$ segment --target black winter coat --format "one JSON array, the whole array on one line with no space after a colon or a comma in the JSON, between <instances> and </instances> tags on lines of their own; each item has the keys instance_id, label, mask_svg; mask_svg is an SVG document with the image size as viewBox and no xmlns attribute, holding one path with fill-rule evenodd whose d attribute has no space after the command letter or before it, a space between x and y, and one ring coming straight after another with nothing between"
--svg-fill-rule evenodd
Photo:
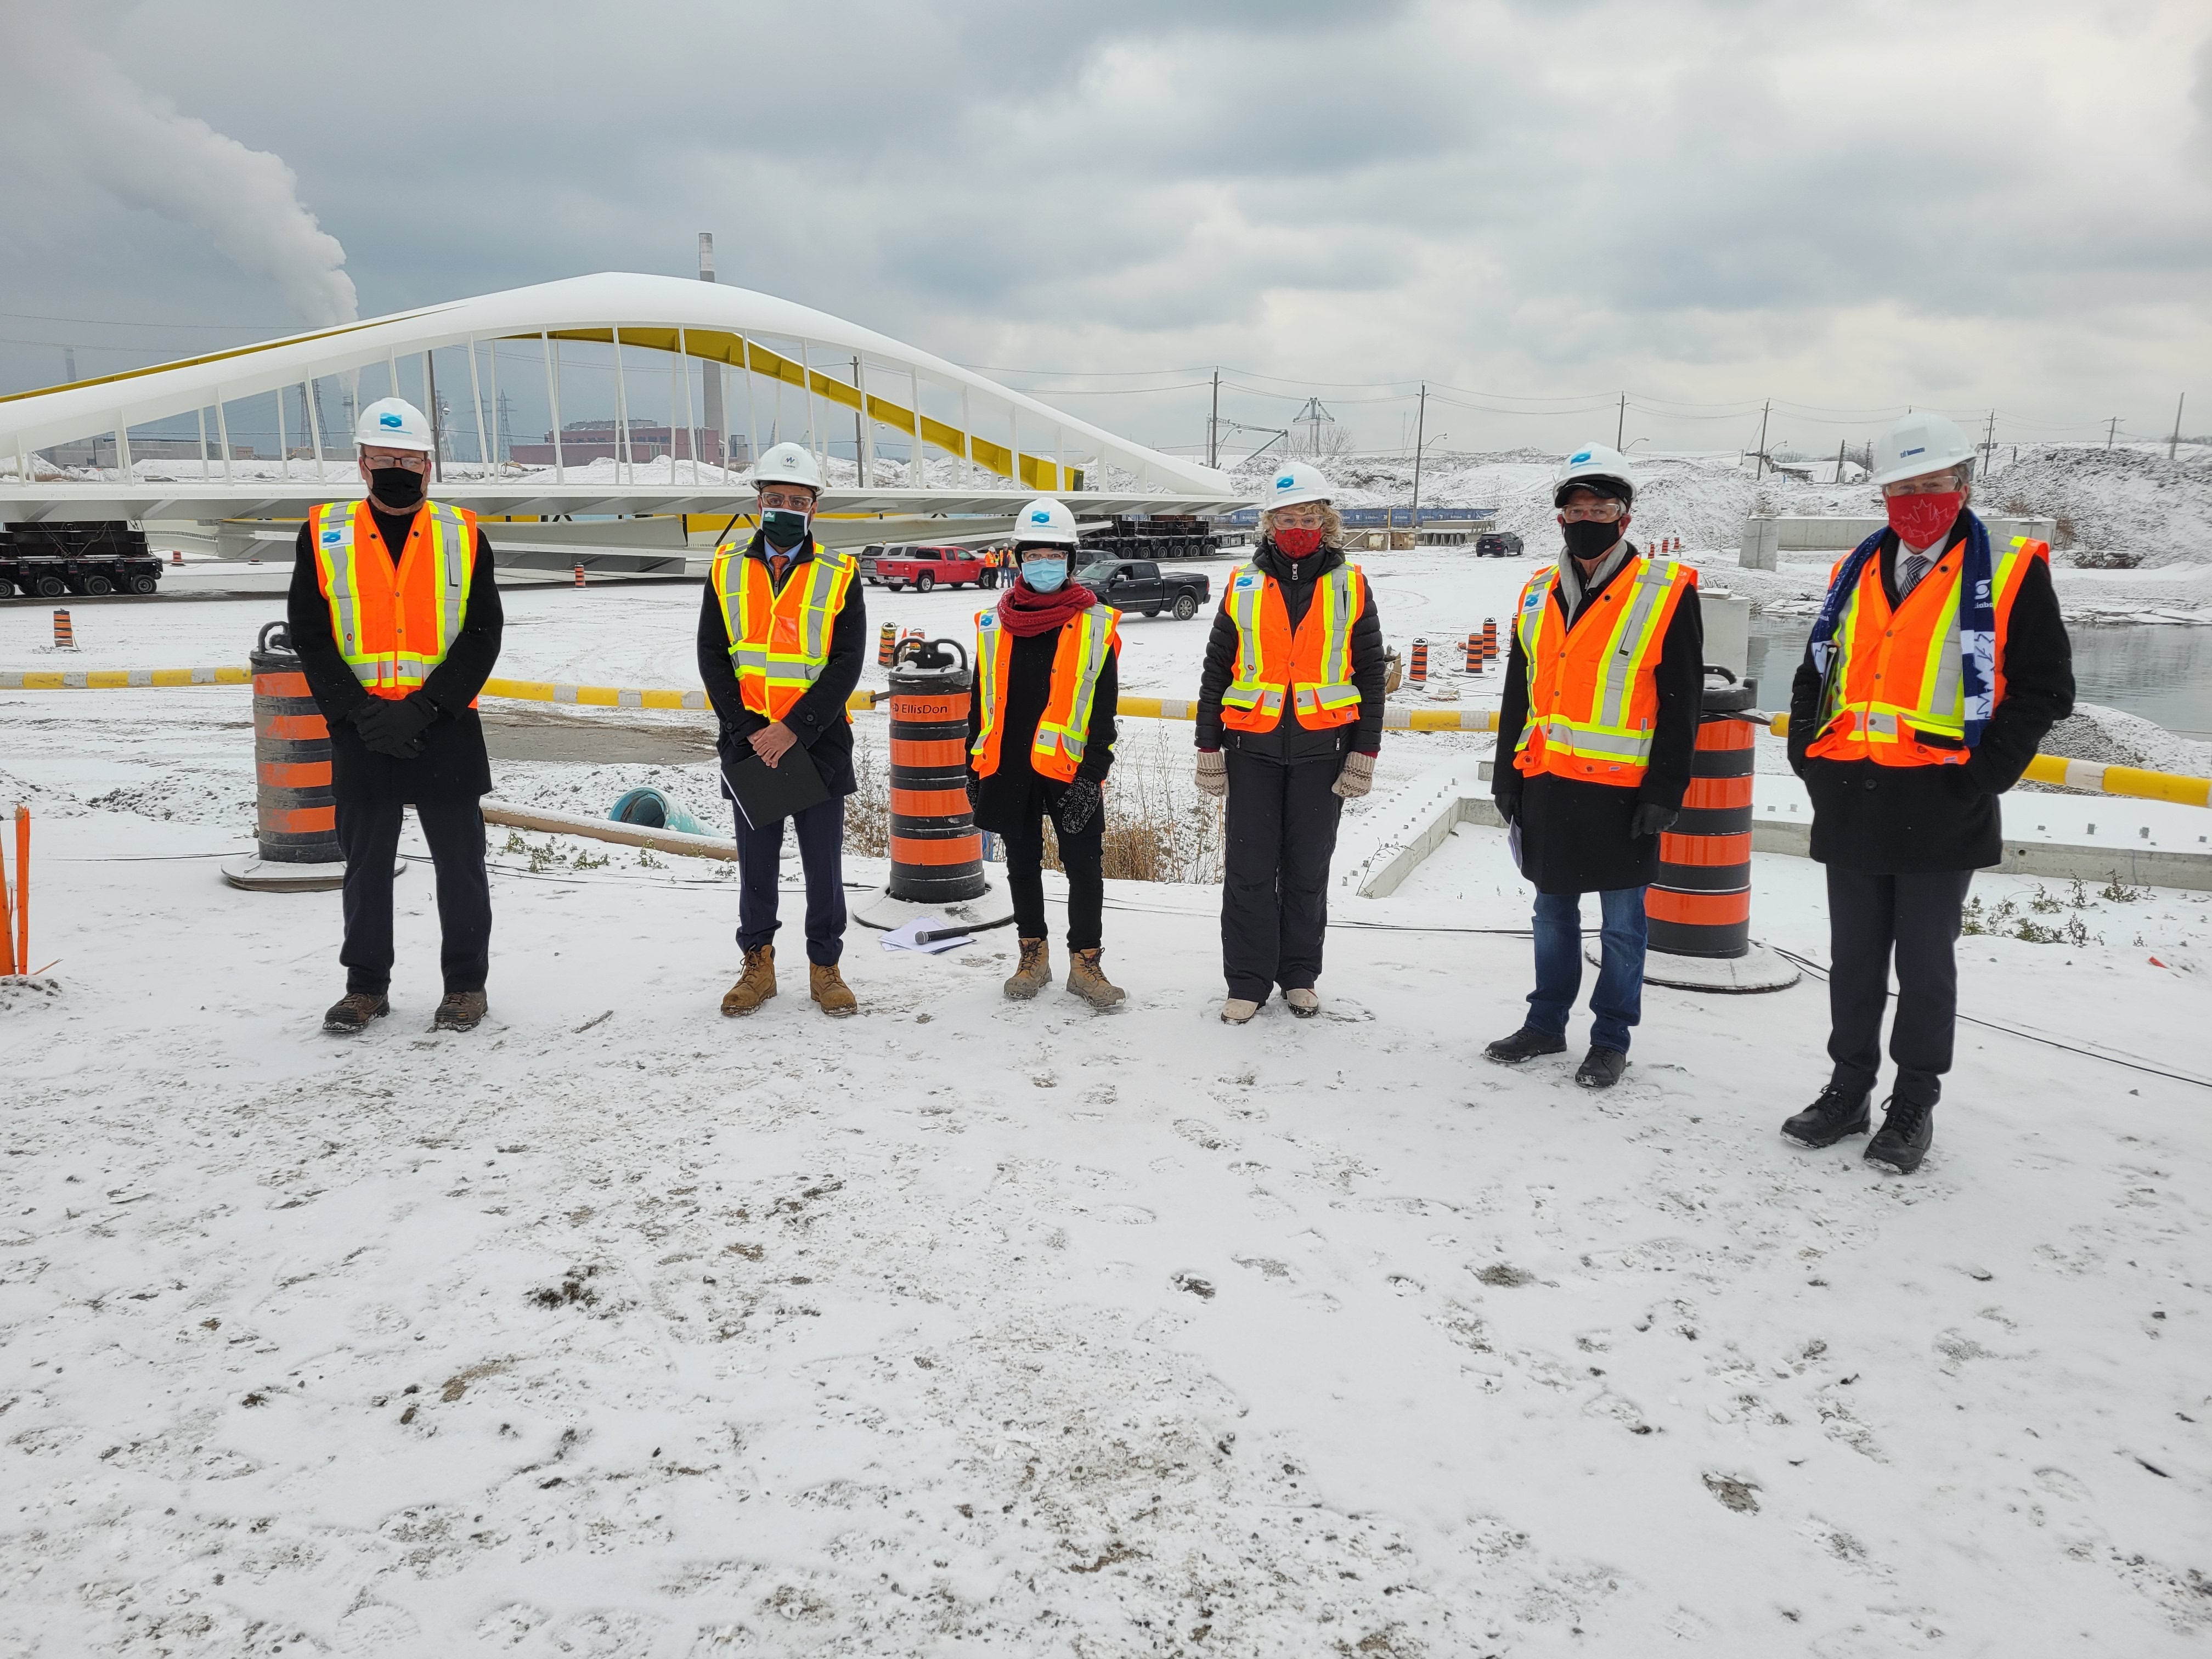
<instances>
[{"instance_id":1,"label":"black winter coat","mask_svg":"<svg viewBox=\"0 0 2212 1659\"><path fill-rule=\"evenodd\" d=\"M823 672L783 718L834 796L848 796L858 790L853 760L854 737L846 704L859 684L867 649L863 586L855 574L834 623ZM705 586L696 640L698 669L710 703L720 720L718 750L726 766L752 754L749 738L772 722L743 706L726 624L711 580ZM785 585L813 557L817 544L811 542L785 570ZM757 531L742 556L767 561L767 550Z\"/></svg>"},{"instance_id":2,"label":"black winter coat","mask_svg":"<svg viewBox=\"0 0 2212 1659\"><path fill-rule=\"evenodd\" d=\"M1037 786L1059 788L1056 781L1041 779L1030 763L1030 745L1050 693L1051 673L1061 629L1025 638L1008 632L1007 689L998 768L989 777L975 780L975 822L980 828L1006 836L1024 832L1039 811ZM1117 736L1118 652L1110 653L1101 670L1079 776L1103 784L1111 768ZM968 728L970 750L981 728L983 690L979 677L971 695Z\"/></svg>"},{"instance_id":3,"label":"black winter coat","mask_svg":"<svg viewBox=\"0 0 2212 1659\"><path fill-rule=\"evenodd\" d=\"M1232 679L1239 644L1238 630L1228 613L1226 592L1212 627L1201 674L1194 740L1199 749L1219 749L1226 743L1248 756L1286 763L1337 759L1349 750L1372 755L1380 754L1388 659L1371 581L1363 584L1363 603L1350 635L1352 681L1360 692L1359 717L1352 725L1314 730L1304 726L1288 708L1274 729L1266 732L1224 732L1220 698ZM1310 605L1316 580L1346 562L1342 549L1327 548L1302 560L1291 560L1268 540L1261 544L1252 562L1279 583L1292 629L1301 624Z\"/></svg>"},{"instance_id":4,"label":"black winter coat","mask_svg":"<svg viewBox=\"0 0 2212 1659\"><path fill-rule=\"evenodd\" d=\"M404 803L476 800L493 787L481 720L471 705L497 662L503 631L503 612L490 544L479 529L463 628L441 665L427 678L422 694L439 712L421 736L422 755L400 760L369 750L349 717L371 697L337 650L328 602L321 590L306 524L295 539L295 563L288 598L288 632L314 699L331 732L333 794L343 804L397 799ZM386 514L372 507L386 558L391 546L403 544L415 515Z\"/></svg>"},{"instance_id":5,"label":"black winter coat","mask_svg":"<svg viewBox=\"0 0 2212 1659\"><path fill-rule=\"evenodd\" d=\"M1999 796L2016 783L2052 725L2072 714L2075 690L2069 643L2047 564L2038 559L2022 576L2008 623L2000 667L2005 679L2004 695L1965 765L1887 767L1870 761L1843 762L1810 757L1822 685L1808 649L1793 679L1789 738L1790 763L1807 787L1814 811L1809 855L1843 870L1895 874L1966 871L1996 865L2003 856ZM1897 536L1885 530L1879 556L1885 589L1894 605Z\"/></svg>"},{"instance_id":6,"label":"black winter coat","mask_svg":"<svg viewBox=\"0 0 2212 1659\"><path fill-rule=\"evenodd\" d=\"M1633 788L1541 774L1524 776L1513 763L1528 711L1528 671L1516 617L1513 621L1493 768L1492 793L1502 813L1521 823L1524 873L1542 894L1568 894L1619 890L1649 884L1657 875L1659 836L1632 837L1629 831L1636 806L1644 802L1679 809L1689 784L1701 707L1704 678L1702 618L1695 586L1682 595L1663 638L1655 676L1659 701L1650 760L1642 782ZM1620 572L1600 586L1585 590L1583 604L1568 623L1571 628L1605 599ZM1564 609L1564 599L1555 588L1548 603Z\"/></svg>"}]
</instances>

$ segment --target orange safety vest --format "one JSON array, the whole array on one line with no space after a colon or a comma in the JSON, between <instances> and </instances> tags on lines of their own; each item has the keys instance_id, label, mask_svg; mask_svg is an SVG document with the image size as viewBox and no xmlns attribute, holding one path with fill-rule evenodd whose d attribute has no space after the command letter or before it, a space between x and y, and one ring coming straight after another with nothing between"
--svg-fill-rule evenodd
<instances>
[{"instance_id":1,"label":"orange safety vest","mask_svg":"<svg viewBox=\"0 0 2212 1659\"><path fill-rule=\"evenodd\" d=\"M1840 761L1865 760L1895 767L1964 764L1972 752L1965 746L1965 705L1960 623L1963 538L1951 545L1894 611L1890 605L1878 557L1869 558L1837 623L1810 756ZM2033 560L2048 560L2048 544L2021 538L1996 562L1991 572L1996 635L1991 683L1993 708L2004 696L2003 669L2009 617L2022 579ZM1840 559L1831 573L1832 586L1844 562Z\"/></svg>"},{"instance_id":2,"label":"orange safety vest","mask_svg":"<svg viewBox=\"0 0 2212 1659\"><path fill-rule=\"evenodd\" d=\"M390 556L366 501L319 504L310 510L307 526L320 590L330 607L337 648L362 685L374 696L398 701L421 689L431 672L441 664L464 624L477 540L477 516L466 510L426 501L416 510L404 547L396 558Z\"/></svg>"},{"instance_id":3,"label":"orange safety vest","mask_svg":"<svg viewBox=\"0 0 2212 1659\"><path fill-rule=\"evenodd\" d=\"M781 720L816 682L826 666L836 618L842 610L857 568L854 559L810 543L812 557L790 569L780 592L775 589L767 560L746 557L744 544L730 543L718 548L709 577L722 612L744 708L770 720Z\"/></svg>"},{"instance_id":4,"label":"orange safety vest","mask_svg":"<svg viewBox=\"0 0 2212 1659\"><path fill-rule=\"evenodd\" d=\"M1659 703L1656 677L1666 633L1683 596L1697 586L1698 572L1687 564L1639 555L1631 559L1569 628L1554 598L1557 568L1540 572L1523 587L1516 623L1527 672L1528 709L1516 746L1516 768L1528 776L1547 772L1572 780L1634 788L1648 771Z\"/></svg>"},{"instance_id":5,"label":"orange safety vest","mask_svg":"<svg viewBox=\"0 0 2212 1659\"><path fill-rule=\"evenodd\" d=\"M1031 742L1029 763L1037 775L1063 782L1073 781L1085 757L1098 680L1110 653L1118 658L1120 611L1096 603L1071 617L1059 630L1048 699ZM991 776L999 768L1012 646L994 607L976 614L976 685L981 702L980 731L969 750L973 770L979 778Z\"/></svg>"},{"instance_id":6,"label":"orange safety vest","mask_svg":"<svg viewBox=\"0 0 2212 1659\"><path fill-rule=\"evenodd\" d=\"M1358 566L1344 562L1318 579L1307 611L1293 635L1279 583L1256 566L1247 566L1232 577L1222 606L1238 629L1239 647L1231 683L1222 695L1222 723L1238 732L1267 732L1278 726L1287 702L1303 728L1322 730L1352 724L1359 718L1360 694L1352 680L1350 634L1364 606L1364 575Z\"/></svg>"}]
</instances>

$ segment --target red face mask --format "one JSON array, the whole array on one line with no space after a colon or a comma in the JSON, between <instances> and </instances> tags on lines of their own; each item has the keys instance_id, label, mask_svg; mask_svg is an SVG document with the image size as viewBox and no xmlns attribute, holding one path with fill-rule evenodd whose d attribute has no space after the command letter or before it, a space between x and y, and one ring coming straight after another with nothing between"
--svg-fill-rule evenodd
<instances>
[{"instance_id":1,"label":"red face mask","mask_svg":"<svg viewBox=\"0 0 2212 1659\"><path fill-rule=\"evenodd\" d=\"M1297 527L1279 526L1272 532L1273 542L1280 550L1293 559L1301 559L1312 554L1321 547L1324 532L1321 527Z\"/></svg>"},{"instance_id":2,"label":"red face mask","mask_svg":"<svg viewBox=\"0 0 2212 1659\"><path fill-rule=\"evenodd\" d=\"M1898 495L1884 499L1888 522L1905 545L1924 549L1932 546L1954 522L1966 501L1963 490L1936 493Z\"/></svg>"}]
</instances>

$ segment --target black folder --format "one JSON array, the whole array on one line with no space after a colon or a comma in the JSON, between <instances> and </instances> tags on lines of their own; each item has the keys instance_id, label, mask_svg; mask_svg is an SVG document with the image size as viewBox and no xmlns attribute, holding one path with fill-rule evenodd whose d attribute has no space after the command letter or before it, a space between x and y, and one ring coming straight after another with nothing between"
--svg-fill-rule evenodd
<instances>
[{"instance_id":1,"label":"black folder","mask_svg":"<svg viewBox=\"0 0 2212 1659\"><path fill-rule=\"evenodd\" d=\"M795 746L783 755L775 767L772 768L750 752L733 764L726 761L722 769L726 786L749 828L757 830L829 800L830 794L810 755L803 746Z\"/></svg>"}]
</instances>

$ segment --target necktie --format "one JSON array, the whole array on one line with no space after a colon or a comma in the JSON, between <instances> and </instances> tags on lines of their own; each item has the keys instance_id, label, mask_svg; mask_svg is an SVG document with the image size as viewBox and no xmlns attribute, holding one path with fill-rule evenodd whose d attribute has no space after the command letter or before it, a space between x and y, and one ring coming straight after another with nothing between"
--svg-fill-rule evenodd
<instances>
[{"instance_id":1,"label":"necktie","mask_svg":"<svg viewBox=\"0 0 2212 1659\"><path fill-rule=\"evenodd\" d=\"M1921 555L1908 553L1904 561L1899 586L1900 600L1909 595L1917 586L1930 567L1930 562Z\"/></svg>"},{"instance_id":2,"label":"necktie","mask_svg":"<svg viewBox=\"0 0 2212 1659\"><path fill-rule=\"evenodd\" d=\"M770 559L774 584L780 587L783 581L789 562L788 556L772 555Z\"/></svg>"}]
</instances>

